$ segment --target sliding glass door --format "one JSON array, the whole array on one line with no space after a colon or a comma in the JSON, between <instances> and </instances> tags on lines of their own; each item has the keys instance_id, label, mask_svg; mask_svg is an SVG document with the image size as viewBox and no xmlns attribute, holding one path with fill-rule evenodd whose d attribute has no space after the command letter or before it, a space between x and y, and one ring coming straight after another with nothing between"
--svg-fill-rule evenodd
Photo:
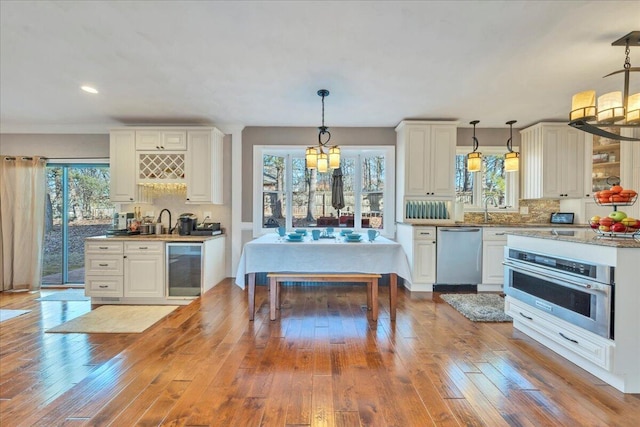
<instances>
[{"instance_id":1,"label":"sliding glass door","mask_svg":"<svg viewBox=\"0 0 640 427\"><path fill-rule=\"evenodd\" d=\"M86 237L104 235L111 224L115 209L109 198L109 165L102 163L97 164L49 163L47 167L47 179L48 191L46 197L45 231L42 285L84 284L84 241Z\"/></svg>"}]
</instances>

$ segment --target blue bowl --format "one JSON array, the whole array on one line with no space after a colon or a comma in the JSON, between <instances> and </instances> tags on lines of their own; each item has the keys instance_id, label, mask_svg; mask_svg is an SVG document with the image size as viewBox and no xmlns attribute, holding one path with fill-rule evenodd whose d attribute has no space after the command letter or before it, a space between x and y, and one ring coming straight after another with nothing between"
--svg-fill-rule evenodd
<instances>
[{"instance_id":1,"label":"blue bowl","mask_svg":"<svg viewBox=\"0 0 640 427\"><path fill-rule=\"evenodd\" d=\"M299 234L303 236L306 236L307 234L307 230L303 229L297 229L296 228L295 233Z\"/></svg>"},{"instance_id":2,"label":"blue bowl","mask_svg":"<svg viewBox=\"0 0 640 427\"><path fill-rule=\"evenodd\" d=\"M343 236L347 236L353 233L353 230L343 230L339 233Z\"/></svg>"},{"instance_id":3,"label":"blue bowl","mask_svg":"<svg viewBox=\"0 0 640 427\"><path fill-rule=\"evenodd\" d=\"M350 233L352 234L348 234L345 236L347 240L359 240L363 237L360 234L356 233Z\"/></svg>"}]
</instances>

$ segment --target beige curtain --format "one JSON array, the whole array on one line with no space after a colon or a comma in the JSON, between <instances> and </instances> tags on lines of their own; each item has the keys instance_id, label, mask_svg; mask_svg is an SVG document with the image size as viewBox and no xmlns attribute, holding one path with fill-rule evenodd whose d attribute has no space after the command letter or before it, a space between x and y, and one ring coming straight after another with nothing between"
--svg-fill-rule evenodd
<instances>
[{"instance_id":1,"label":"beige curtain","mask_svg":"<svg viewBox=\"0 0 640 427\"><path fill-rule=\"evenodd\" d=\"M23 289L36 290L40 288L43 251L46 183L46 159L39 157L18 157L2 156L0 160L0 277L2 281L1 291Z\"/></svg>"}]
</instances>

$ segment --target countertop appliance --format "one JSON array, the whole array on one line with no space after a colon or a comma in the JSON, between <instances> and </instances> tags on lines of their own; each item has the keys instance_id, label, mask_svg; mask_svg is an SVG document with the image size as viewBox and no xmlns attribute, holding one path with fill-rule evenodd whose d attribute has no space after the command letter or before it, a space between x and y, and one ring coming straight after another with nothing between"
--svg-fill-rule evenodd
<instances>
[{"instance_id":1,"label":"countertop appliance","mask_svg":"<svg viewBox=\"0 0 640 427\"><path fill-rule=\"evenodd\" d=\"M185 236L186 235L191 235L193 230L194 232L197 226L197 218L194 214L190 213L184 213L179 216L178 223L179 235Z\"/></svg>"},{"instance_id":2,"label":"countertop appliance","mask_svg":"<svg viewBox=\"0 0 640 427\"><path fill-rule=\"evenodd\" d=\"M550 223L555 224L573 224L574 222L574 213L567 213L555 212L551 214L550 219Z\"/></svg>"},{"instance_id":3,"label":"countertop appliance","mask_svg":"<svg viewBox=\"0 0 640 427\"><path fill-rule=\"evenodd\" d=\"M132 212L120 212L118 215L118 225L117 229L121 230L125 230L128 229L128 220L134 218L134 213Z\"/></svg>"},{"instance_id":4,"label":"countertop appliance","mask_svg":"<svg viewBox=\"0 0 640 427\"><path fill-rule=\"evenodd\" d=\"M582 328L609 339L614 339L613 293L614 289L614 267L573 259L548 255L506 247L504 248L505 294L511 297ZM571 339L561 334L567 341Z\"/></svg>"},{"instance_id":5,"label":"countertop appliance","mask_svg":"<svg viewBox=\"0 0 640 427\"><path fill-rule=\"evenodd\" d=\"M435 290L439 290L437 286L442 285L476 285L482 282L482 229L478 227L437 227L436 280Z\"/></svg>"}]
</instances>

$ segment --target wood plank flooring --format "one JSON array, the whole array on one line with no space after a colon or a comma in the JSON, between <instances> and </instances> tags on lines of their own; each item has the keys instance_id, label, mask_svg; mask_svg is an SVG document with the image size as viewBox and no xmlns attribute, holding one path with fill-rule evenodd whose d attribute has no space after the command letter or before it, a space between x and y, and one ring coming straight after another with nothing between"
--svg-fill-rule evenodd
<instances>
[{"instance_id":1,"label":"wood plank flooring","mask_svg":"<svg viewBox=\"0 0 640 427\"><path fill-rule=\"evenodd\" d=\"M471 323L433 293L412 294L399 287L397 321L389 321L388 287L381 286L379 321L372 323L366 309L366 285L282 286L282 311L278 320L270 321L266 286L257 286L255 322L248 321L247 293L226 280L192 303L181 307L141 334L68 334L44 333L48 329L96 308L84 301L36 301L40 293L0 293L1 309L28 309L31 313L0 323L0 426L402 426L640 426L640 395L625 395L513 329L511 323Z\"/></svg>"}]
</instances>

